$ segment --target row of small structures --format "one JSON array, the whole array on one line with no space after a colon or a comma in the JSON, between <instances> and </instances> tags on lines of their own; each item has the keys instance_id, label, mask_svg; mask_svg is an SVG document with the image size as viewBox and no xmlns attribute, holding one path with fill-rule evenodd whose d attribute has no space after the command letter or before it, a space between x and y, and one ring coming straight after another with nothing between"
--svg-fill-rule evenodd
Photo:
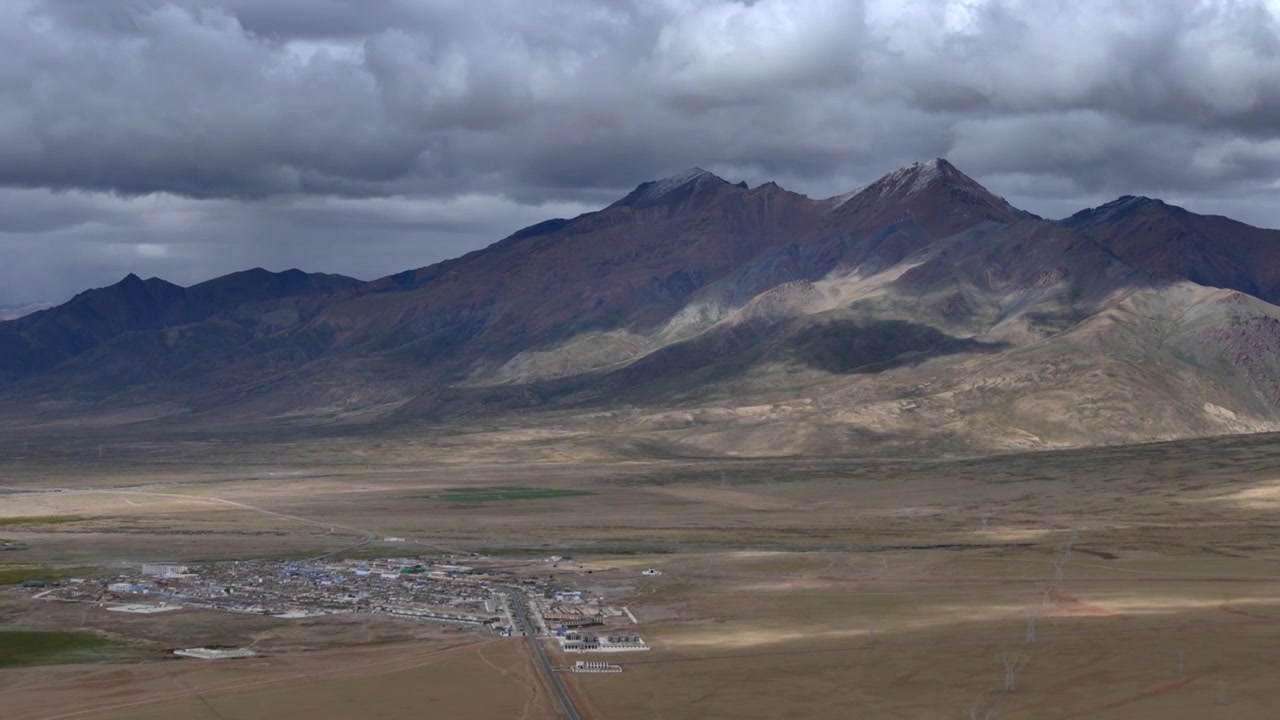
<instances>
[{"instance_id":1,"label":"row of small structures","mask_svg":"<svg viewBox=\"0 0 1280 720\"><path fill-rule=\"evenodd\" d=\"M598 661L576 661L571 670L576 673L619 673L623 671L622 665Z\"/></svg>"},{"instance_id":2,"label":"row of small structures","mask_svg":"<svg viewBox=\"0 0 1280 720\"><path fill-rule=\"evenodd\" d=\"M610 633L601 637L592 633L576 631L557 632L557 638L564 653L575 653L598 652L602 653L647 651L650 649L646 642L638 635L629 632L617 633Z\"/></svg>"}]
</instances>

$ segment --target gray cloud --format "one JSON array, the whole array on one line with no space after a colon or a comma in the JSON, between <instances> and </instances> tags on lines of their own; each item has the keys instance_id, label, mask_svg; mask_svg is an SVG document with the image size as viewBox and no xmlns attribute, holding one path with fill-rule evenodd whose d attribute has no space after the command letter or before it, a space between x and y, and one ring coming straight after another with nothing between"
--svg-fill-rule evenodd
<instances>
[{"instance_id":1,"label":"gray cloud","mask_svg":"<svg viewBox=\"0 0 1280 720\"><path fill-rule=\"evenodd\" d=\"M1274 203L1280 169L1280 5L1276 0L1172 0L1118 5L1111 0L492 0L9 0L0 11L0 248L25 271L0 271L0 303L59 296L132 270L188 282L250 265L293 266L371 276L425 264L495 240L523 224L607 203L641 181L697 164L754 183L770 180L815 196L838 194L906 162L941 155L1031 210L1054 216L1124 193L1164 195L1200 209L1232 212L1254 223L1280 225Z\"/></svg>"},{"instance_id":2,"label":"gray cloud","mask_svg":"<svg viewBox=\"0 0 1280 720\"><path fill-rule=\"evenodd\" d=\"M114 282L130 272L189 285L215 276L257 266L278 270L296 267L312 271L339 272L365 280L395 271L422 266L471 251L475 246L550 217L578 215L591 207L569 202L523 205L501 197L480 194L437 198L384 197L370 198L299 196L245 203L234 200L197 200L165 195L129 198L81 193L54 193L44 190L0 190L0 217L68 218L61 223L0 225L0 305L17 304L34 297L60 301L85 288Z\"/></svg>"}]
</instances>

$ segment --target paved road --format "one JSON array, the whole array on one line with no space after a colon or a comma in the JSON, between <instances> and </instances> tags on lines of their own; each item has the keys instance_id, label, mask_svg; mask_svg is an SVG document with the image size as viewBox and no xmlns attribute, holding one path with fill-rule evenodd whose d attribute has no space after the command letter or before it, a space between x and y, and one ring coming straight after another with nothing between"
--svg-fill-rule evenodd
<instances>
[{"instance_id":1,"label":"paved road","mask_svg":"<svg viewBox=\"0 0 1280 720\"><path fill-rule=\"evenodd\" d=\"M520 591L508 588L503 590L512 601L514 608L515 621L530 644L560 704L564 714L570 720L582 720L569 695L556 672L551 665L546 653L529 620L524 599Z\"/></svg>"}]
</instances>

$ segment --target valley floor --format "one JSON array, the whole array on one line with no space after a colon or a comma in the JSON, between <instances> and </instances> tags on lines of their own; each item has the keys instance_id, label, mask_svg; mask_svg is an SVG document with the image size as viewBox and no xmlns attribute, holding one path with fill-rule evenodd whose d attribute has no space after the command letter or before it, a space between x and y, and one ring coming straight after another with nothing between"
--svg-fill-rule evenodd
<instances>
[{"instance_id":1,"label":"valley floor","mask_svg":"<svg viewBox=\"0 0 1280 720\"><path fill-rule=\"evenodd\" d=\"M544 566L558 583L600 593L633 612L652 651L606 658L625 667L620 675L562 675L583 718L965 718L997 709L1002 719L1268 717L1279 702L1280 626L1280 439L1254 436L1183 443L942 461L809 458L500 464L421 456L406 447L384 447L382 464L355 454L345 464L279 448L246 449L237 462L178 465L154 456L115 461L35 462L12 455L1 463L0 538L22 549L0 553L10 581L24 573L106 572L125 563L310 556L342 550L356 557L477 551L525 568L551 555L574 556L574 563ZM83 631L114 643L99 660L71 654L49 666L0 668L0 698L6 719L272 718L557 717L555 703L524 642L435 626L366 619L296 621L185 610L153 617L32 601L29 590L0 589L0 629ZM160 648L211 642L255 646L263 657L227 663L160 660ZM1008 692L1004 660L1020 667ZM548 647L555 665L574 661Z\"/></svg>"}]
</instances>

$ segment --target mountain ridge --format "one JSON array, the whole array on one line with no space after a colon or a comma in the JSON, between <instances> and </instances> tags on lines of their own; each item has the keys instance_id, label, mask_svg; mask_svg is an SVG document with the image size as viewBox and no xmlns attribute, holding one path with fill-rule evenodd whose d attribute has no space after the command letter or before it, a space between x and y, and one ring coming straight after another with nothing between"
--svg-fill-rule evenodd
<instances>
[{"instance_id":1,"label":"mountain ridge","mask_svg":"<svg viewBox=\"0 0 1280 720\"><path fill-rule=\"evenodd\" d=\"M113 285L81 292L65 303L0 324L0 340L8 350L0 353L0 379L51 369L58 364L128 333L154 331L203 321L223 313L232 313L244 304L331 293L335 289L353 286L360 281L335 275L303 273L297 270L274 273L257 268L212 279L186 288L158 278L143 279L132 272Z\"/></svg>"},{"instance_id":2,"label":"mountain ridge","mask_svg":"<svg viewBox=\"0 0 1280 720\"><path fill-rule=\"evenodd\" d=\"M1062 221L1064 225L1080 230L1135 266L1170 276L1184 277L1200 284L1240 290L1273 303L1280 302L1280 231L1258 228L1221 216L1199 215L1157 199L1123 196L1100 207L1083 210Z\"/></svg>"},{"instance_id":3,"label":"mountain ridge","mask_svg":"<svg viewBox=\"0 0 1280 720\"><path fill-rule=\"evenodd\" d=\"M161 407L168 423L315 423L357 428L373 421L442 423L477 417L592 417L583 427L657 435L711 452L808 451L823 445L846 452L871 437L879 448L914 443L989 449L1062 446L1280 428L1280 368L1264 355L1280 345L1280 311L1267 298L1280 294L1280 262L1271 232L1129 196L1055 222L1019 210L941 158L892 171L854 192L817 201L769 182L752 188L695 168L640 185L613 204L574 218L546 220L458 258L366 282L331 276L245 271L185 289L155 279L125 278L96 318L86 341L75 324L51 323L36 337L27 325L0 323L0 349L0 393L13 408L58 407L47 421L123 406Z\"/></svg>"}]
</instances>

